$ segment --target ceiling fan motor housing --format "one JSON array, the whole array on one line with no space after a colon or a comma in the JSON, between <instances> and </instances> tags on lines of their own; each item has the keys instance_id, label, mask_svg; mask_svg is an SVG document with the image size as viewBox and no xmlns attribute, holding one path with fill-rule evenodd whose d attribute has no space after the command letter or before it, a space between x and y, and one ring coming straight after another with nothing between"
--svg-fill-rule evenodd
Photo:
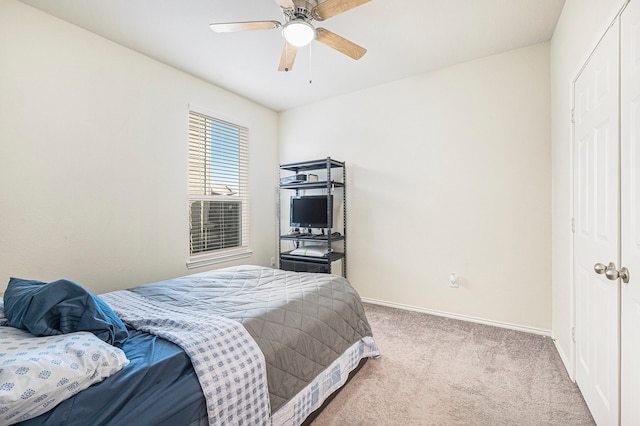
<instances>
[{"instance_id":1,"label":"ceiling fan motor housing","mask_svg":"<svg viewBox=\"0 0 640 426\"><path fill-rule=\"evenodd\" d=\"M295 8L291 9L284 9L283 11L287 21L294 20L304 20L305 22L309 22L315 19L313 12L312 12L318 2L316 1L298 0L294 0Z\"/></svg>"}]
</instances>

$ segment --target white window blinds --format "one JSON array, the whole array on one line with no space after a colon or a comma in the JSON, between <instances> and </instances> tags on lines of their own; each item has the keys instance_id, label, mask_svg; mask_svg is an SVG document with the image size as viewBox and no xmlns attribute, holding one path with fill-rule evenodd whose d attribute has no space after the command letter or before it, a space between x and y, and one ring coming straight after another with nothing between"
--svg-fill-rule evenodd
<instances>
[{"instance_id":1,"label":"white window blinds","mask_svg":"<svg viewBox=\"0 0 640 426\"><path fill-rule=\"evenodd\" d=\"M248 250L249 244L248 214L249 210L248 181L248 129L244 127L191 110L189 114L189 222L190 250L191 260L207 255L207 257L223 256L240 249Z\"/></svg>"}]
</instances>

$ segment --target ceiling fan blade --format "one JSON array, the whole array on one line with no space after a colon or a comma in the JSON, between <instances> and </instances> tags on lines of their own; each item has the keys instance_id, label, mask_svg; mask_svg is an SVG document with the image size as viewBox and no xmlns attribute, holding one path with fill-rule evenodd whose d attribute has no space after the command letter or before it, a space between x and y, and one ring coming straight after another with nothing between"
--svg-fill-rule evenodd
<instances>
[{"instance_id":1,"label":"ceiling fan blade","mask_svg":"<svg viewBox=\"0 0 640 426\"><path fill-rule=\"evenodd\" d=\"M277 21L249 21L245 22L214 23L209 26L214 32L221 33L234 32L256 30L264 30L275 29L281 26L281 23Z\"/></svg>"},{"instance_id":2,"label":"ceiling fan blade","mask_svg":"<svg viewBox=\"0 0 640 426\"><path fill-rule=\"evenodd\" d=\"M318 21L319 20L324 20L332 17L347 11L370 1L371 0L326 0L326 1L317 5L314 10L314 13Z\"/></svg>"},{"instance_id":3,"label":"ceiling fan blade","mask_svg":"<svg viewBox=\"0 0 640 426\"><path fill-rule=\"evenodd\" d=\"M366 53L366 49L324 28L316 28L316 40L350 57L355 60L359 59Z\"/></svg>"},{"instance_id":4,"label":"ceiling fan blade","mask_svg":"<svg viewBox=\"0 0 640 426\"><path fill-rule=\"evenodd\" d=\"M275 1L281 8L286 9L290 9L295 8L295 5L292 0L275 0Z\"/></svg>"},{"instance_id":5,"label":"ceiling fan blade","mask_svg":"<svg viewBox=\"0 0 640 426\"><path fill-rule=\"evenodd\" d=\"M285 42L279 66L277 71L291 71L293 66L298 49L297 47L286 42Z\"/></svg>"}]
</instances>

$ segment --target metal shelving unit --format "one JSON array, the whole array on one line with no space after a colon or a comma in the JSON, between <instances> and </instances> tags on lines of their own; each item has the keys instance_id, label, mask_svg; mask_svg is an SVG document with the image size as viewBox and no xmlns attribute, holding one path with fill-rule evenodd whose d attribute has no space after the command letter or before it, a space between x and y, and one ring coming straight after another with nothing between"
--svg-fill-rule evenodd
<instances>
[{"instance_id":1,"label":"metal shelving unit","mask_svg":"<svg viewBox=\"0 0 640 426\"><path fill-rule=\"evenodd\" d=\"M278 205L279 263L280 269L299 271L332 273L332 263L340 259L342 267L342 276L346 278L347 274L347 254L346 227L347 217L346 194L346 172L345 163L327 157L326 159L284 164L279 165ZM283 191L292 191L297 196L305 190L325 190L327 197L327 217L334 226L323 234L310 235L305 233L293 235L283 232L282 215L282 201ZM283 241L290 241L297 247L306 242L324 242L330 249L326 257L303 256L291 254L293 250L283 251L282 246ZM288 183L280 184L283 174L296 174L313 171L323 171L326 175L326 179L320 181ZM341 191L342 197L342 226L337 228L334 220L334 201L335 197L331 197L336 191ZM333 169L341 169L341 174L332 175ZM340 235L333 235L334 232L342 231Z\"/></svg>"}]
</instances>

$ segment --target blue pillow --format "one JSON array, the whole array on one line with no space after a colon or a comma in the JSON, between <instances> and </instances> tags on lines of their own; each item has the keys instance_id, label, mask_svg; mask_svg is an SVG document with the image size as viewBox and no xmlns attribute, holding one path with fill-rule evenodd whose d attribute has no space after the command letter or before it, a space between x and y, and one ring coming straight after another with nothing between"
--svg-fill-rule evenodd
<instances>
[{"instance_id":1,"label":"blue pillow","mask_svg":"<svg viewBox=\"0 0 640 426\"><path fill-rule=\"evenodd\" d=\"M112 345L119 346L128 338L128 332L125 325L105 302L73 281L62 279L48 283L34 280L27 280L11 277L4 295L4 313L9 322L10 326L21 329L26 329L36 336L59 335L79 331L87 331L92 333L102 340Z\"/></svg>"}]
</instances>

